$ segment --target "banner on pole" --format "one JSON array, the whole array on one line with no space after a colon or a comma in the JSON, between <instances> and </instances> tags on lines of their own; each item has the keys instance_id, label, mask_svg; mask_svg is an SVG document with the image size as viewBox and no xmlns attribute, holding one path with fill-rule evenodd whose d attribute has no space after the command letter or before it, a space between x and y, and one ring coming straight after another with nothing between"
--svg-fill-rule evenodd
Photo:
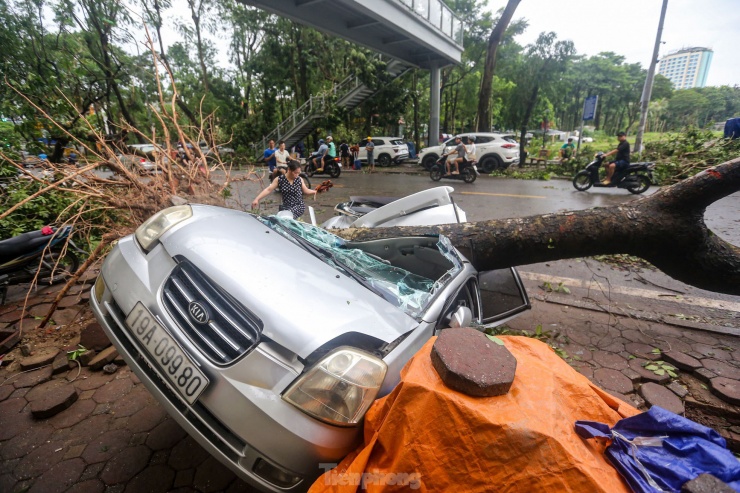
<instances>
[{"instance_id":1,"label":"banner on pole","mask_svg":"<svg viewBox=\"0 0 740 493\"><path fill-rule=\"evenodd\" d=\"M583 116L582 120L587 121L594 120L596 111L598 96L590 96L585 99L583 111Z\"/></svg>"}]
</instances>

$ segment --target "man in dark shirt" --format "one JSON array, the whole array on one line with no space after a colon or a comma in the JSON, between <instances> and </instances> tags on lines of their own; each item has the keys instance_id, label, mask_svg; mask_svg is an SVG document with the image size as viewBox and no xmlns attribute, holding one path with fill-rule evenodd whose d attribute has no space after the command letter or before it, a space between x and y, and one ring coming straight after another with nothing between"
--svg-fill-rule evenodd
<instances>
[{"instance_id":1,"label":"man in dark shirt","mask_svg":"<svg viewBox=\"0 0 740 493\"><path fill-rule=\"evenodd\" d=\"M610 162L606 165L607 176L603 183L606 185L610 184L613 176L616 170L620 170L621 171L625 169L629 166L630 152L630 146L626 139L626 132L619 132L617 135L619 142L618 147L604 155L604 158L608 157L614 154L617 154L615 160Z\"/></svg>"}]
</instances>

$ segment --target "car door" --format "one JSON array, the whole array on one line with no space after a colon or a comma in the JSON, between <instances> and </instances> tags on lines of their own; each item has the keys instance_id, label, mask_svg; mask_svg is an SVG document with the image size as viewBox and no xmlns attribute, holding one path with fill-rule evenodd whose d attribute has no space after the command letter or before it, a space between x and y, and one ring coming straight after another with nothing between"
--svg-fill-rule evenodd
<instances>
[{"instance_id":1,"label":"car door","mask_svg":"<svg viewBox=\"0 0 740 493\"><path fill-rule=\"evenodd\" d=\"M480 292L481 308L481 320L483 325L499 325L503 323L524 311L531 308L531 305L526 290L516 269L512 268L501 269L479 272L478 277L478 287Z\"/></svg>"}]
</instances>

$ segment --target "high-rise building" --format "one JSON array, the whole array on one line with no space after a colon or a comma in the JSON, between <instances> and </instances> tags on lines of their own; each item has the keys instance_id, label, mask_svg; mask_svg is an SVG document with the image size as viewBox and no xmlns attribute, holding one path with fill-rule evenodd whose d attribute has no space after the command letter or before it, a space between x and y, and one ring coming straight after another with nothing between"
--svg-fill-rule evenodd
<instances>
[{"instance_id":1,"label":"high-rise building","mask_svg":"<svg viewBox=\"0 0 740 493\"><path fill-rule=\"evenodd\" d=\"M706 80L713 53L711 49L700 47L682 48L665 56L659 61L658 72L671 80L675 89L684 89L694 87L705 87Z\"/></svg>"}]
</instances>

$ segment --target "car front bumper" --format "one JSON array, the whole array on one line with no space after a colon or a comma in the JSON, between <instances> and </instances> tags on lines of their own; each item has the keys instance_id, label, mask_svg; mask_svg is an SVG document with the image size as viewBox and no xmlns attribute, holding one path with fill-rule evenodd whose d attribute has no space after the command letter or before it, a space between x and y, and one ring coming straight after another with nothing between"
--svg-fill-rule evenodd
<instances>
[{"instance_id":1,"label":"car front bumper","mask_svg":"<svg viewBox=\"0 0 740 493\"><path fill-rule=\"evenodd\" d=\"M330 426L310 417L282 399L280 394L302 371L302 363L272 342L264 340L248 353L226 366L217 366L205 357L189 338L182 333L162 302L162 287L176 264L161 244L145 254L131 236L121 240L107 258L101 273L105 287L98 302L97 296L90 297L92 310L113 344L134 372L171 416L204 448L248 483L264 491L305 491L325 469L318 465L336 463L358 445L361 429ZM144 305L169 335L211 381L196 402L190 405L167 380L160 365L145 349L126 324L126 316L139 302ZM298 481L292 486L282 485L264 477L265 462Z\"/></svg>"}]
</instances>

